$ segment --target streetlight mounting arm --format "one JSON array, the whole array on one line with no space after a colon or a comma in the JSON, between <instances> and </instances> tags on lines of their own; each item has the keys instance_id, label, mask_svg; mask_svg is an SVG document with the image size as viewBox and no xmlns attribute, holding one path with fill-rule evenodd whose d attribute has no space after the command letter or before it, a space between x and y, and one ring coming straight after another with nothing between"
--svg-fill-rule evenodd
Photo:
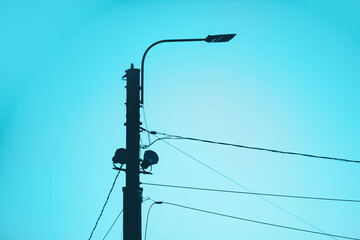
<instances>
[{"instance_id":1,"label":"streetlight mounting arm","mask_svg":"<svg viewBox=\"0 0 360 240\"><path fill-rule=\"evenodd\" d=\"M198 39L173 39L161 40L154 43L149 46L144 53L142 58L141 67L141 84L140 88L141 94L140 104L143 104L144 102L144 66L145 58L149 50L156 45L167 42L189 42L200 41L204 41L206 40L202 38L200 39L196 38Z\"/></svg>"},{"instance_id":2,"label":"streetlight mounting arm","mask_svg":"<svg viewBox=\"0 0 360 240\"><path fill-rule=\"evenodd\" d=\"M140 82L141 80L140 92L141 90L140 104L143 105L144 101L144 64L145 58L149 50L156 45L167 42L187 42L204 41L208 43L218 43L227 42L231 40L236 34L220 34L216 35L209 35L205 38L184 39L173 39L161 40L154 43L147 48L142 58L141 67L141 77Z\"/></svg>"}]
</instances>

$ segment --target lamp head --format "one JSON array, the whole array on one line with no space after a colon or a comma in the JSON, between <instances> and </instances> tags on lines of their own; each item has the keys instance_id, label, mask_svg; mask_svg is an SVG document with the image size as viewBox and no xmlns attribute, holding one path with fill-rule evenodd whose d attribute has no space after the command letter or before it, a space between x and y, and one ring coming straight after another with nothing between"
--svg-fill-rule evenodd
<instances>
[{"instance_id":1,"label":"lamp head","mask_svg":"<svg viewBox=\"0 0 360 240\"><path fill-rule=\"evenodd\" d=\"M127 157L127 153L126 149L122 148L120 148L116 150L115 154L112 159L113 163L126 164Z\"/></svg>"},{"instance_id":2,"label":"lamp head","mask_svg":"<svg viewBox=\"0 0 360 240\"><path fill-rule=\"evenodd\" d=\"M148 168L150 166L158 163L159 159L158 155L153 151L149 150L146 150L144 154L144 158L142 162L141 163L141 167L144 169Z\"/></svg>"},{"instance_id":3,"label":"lamp head","mask_svg":"<svg viewBox=\"0 0 360 240\"><path fill-rule=\"evenodd\" d=\"M203 40L209 43L220 42L227 42L231 40L236 34L222 34L218 35L209 35Z\"/></svg>"}]
</instances>

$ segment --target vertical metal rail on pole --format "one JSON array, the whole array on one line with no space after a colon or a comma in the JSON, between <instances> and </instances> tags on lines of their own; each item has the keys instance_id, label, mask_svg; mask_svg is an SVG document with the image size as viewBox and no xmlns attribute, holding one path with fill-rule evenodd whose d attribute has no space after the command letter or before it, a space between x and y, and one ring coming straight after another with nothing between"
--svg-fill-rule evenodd
<instances>
[{"instance_id":1,"label":"vertical metal rail on pole","mask_svg":"<svg viewBox=\"0 0 360 240\"><path fill-rule=\"evenodd\" d=\"M123 216L124 240L141 240L141 214L142 192L142 188L140 188L140 178L139 180L140 171L139 167L140 163L140 120L140 77L139 79L140 69L134 69L134 67L131 63L131 68L126 71L126 78L127 82L126 87L127 96L126 103L126 148L127 152L126 169L126 185L123 189L123 206L124 212Z\"/></svg>"}]
</instances>

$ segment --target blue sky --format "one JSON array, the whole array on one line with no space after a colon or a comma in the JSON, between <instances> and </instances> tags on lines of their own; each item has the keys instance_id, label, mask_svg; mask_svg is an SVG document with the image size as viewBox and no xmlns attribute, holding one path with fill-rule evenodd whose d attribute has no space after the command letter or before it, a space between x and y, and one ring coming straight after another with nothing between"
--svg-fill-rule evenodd
<instances>
[{"instance_id":1,"label":"blue sky","mask_svg":"<svg viewBox=\"0 0 360 240\"><path fill-rule=\"evenodd\" d=\"M237 33L236 37L227 44L185 43L159 45L150 51L146 61L145 88L145 110L149 129L167 133L277 149L360 160L360 82L360 22L359 1L99 1L1 1L0 6L0 185L1 192L0 219L0 239L87 239L104 202L116 173L112 168L111 159L116 149L125 146L125 83L121 78L132 62L139 69L142 54L150 44L161 39L205 37L209 34ZM172 144L254 191L284 194L360 199L360 165L356 164L266 153L183 141L171 141ZM148 239L313 239L330 238L233 220L163 205L153 207L149 220ZM246 218L311 230L316 230L258 197L199 192L144 186L144 197L182 204ZM244 189L211 171L162 142L157 142L151 149L158 153L161 162L153 168L154 175L141 177L144 182L239 190ZM359 203L345 203L269 198L274 203L325 232L360 238L359 218L360 207ZM122 188L125 178L121 175L93 238L101 240L122 207ZM120 239L122 220L118 220L107 239ZM151 203L147 200L143 205L144 219Z\"/></svg>"}]
</instances>

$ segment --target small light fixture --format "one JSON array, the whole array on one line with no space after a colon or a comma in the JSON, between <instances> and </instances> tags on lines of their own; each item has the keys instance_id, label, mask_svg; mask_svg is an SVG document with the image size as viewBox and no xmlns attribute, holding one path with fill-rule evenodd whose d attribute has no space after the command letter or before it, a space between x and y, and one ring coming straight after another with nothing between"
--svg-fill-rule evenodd
<instances>
[{"instance_id":1,"label":"small light fixture","mask_svg":"<svg viewBox=\"0 0 360 240\"><path fill-rule=\"evenodd\" d=\"M227 42L231 40L236 34L223 34L219 35L209 35L203 40L209 43L220 42Z\"/></svg>"},{"instance_id":2,"label":"small light fixture","mask_svg":"<svg viewBox=\"0 0 360 240\"><path fill-rule=\"evenodd\" d=\"M116 150L115 154L112 159L113 163L115 164L117 163L122 164L126 164L127 154L127 153L126 149L122 148L120 148Z\"/></svg>"},{"instance_id":3,"label":"small light fixture","mask_svg":"<svg viewBox=\"0 0 360 240\"><path fill-rule=\"evenodd\" d=\"M143 169L147 169L150 166L158 163L159 159L158 155L153 151L149 150L146 150L144 154L144 158L142 162L141 161L141 166Z\"/></svg>"}]
</instances>

